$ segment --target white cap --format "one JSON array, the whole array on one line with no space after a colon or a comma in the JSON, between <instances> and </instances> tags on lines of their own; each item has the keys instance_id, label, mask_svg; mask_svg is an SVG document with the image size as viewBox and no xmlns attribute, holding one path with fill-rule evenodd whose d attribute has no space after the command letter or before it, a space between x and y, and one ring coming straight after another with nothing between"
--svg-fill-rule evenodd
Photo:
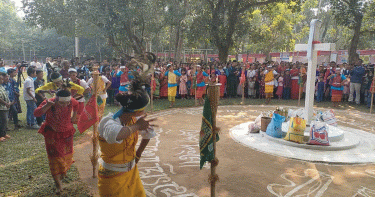
<instances>
[{"instance_id":1,"label":"white cap","mask_svg":"<svg viewBox=\"0 0 375 197\"><path fill-rule=\"evenodd\" d=\"M195 66L198 67L202 67L199 65Z\"/></svg>"},{"instance_id":2,"label":"white cap","mask_svg":"<svg viewBox=\"0 0 375 197\"><path fill-rule=\"evenodd\" d=\"M270 65L266 67L271 68L274 66Z\"/></svg>"},{"instance_id":3,"label":"white cap","mask_svg":"<svg viewBox=\"0 0 375 197\"><path fill-rule=\"evenodd\" d=\"M120 69L125 69L127 67L125 66L120 66Z\"/></svg>"},{"instance_id":4,"label":"white cap","mask_svg":"<svg viewBox=\"0 0 375 197\"><path fill-rule=\"evenodd\" d=\"M69 72L76 72L77 74L77 70L73 68L69 68L68 71Z\"/></svg>"}]
</instances>

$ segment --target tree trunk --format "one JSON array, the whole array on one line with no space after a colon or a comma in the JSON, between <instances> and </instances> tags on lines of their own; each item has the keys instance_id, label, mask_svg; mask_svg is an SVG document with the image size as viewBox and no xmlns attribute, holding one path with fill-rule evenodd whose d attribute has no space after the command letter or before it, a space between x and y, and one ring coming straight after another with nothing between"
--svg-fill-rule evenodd
<instances>
[{"instance_id":1,"label":"tree trunk","mask_svg":"<svg viewBox=\"0 0 375 197\"><path fill-rule=\"evenodd\" d=\"M354 64L359 57L359 56L356 51L358 46L360 35L361 24L362 20L360 21L361 22L357 21L357 24L354 29L354 33L350 43L350 46L348 51L349 55L349 64Z\"/></svg>"},{"instance_id":2,"label":"tree trunk","mask_svg":"<svg viewBox=\"0 0 375 197\"><path fill-rule=\"evenodd\" d=\"M222 47L218 47L219 52L218 56L219 54L219 59L221 63L226 63L227 61L229 51L229 47L227 46L220 46Z\"/></svg>"}]
</instances>

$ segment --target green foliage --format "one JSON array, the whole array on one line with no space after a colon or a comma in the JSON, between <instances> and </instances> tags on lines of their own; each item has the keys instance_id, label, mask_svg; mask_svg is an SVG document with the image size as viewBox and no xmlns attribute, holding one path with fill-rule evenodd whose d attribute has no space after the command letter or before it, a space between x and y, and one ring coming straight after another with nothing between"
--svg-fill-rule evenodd
<instances>
[{"instance_id":1,"label":"green foliage","mask_svg":"<svg viewBox=\"0 0 375 197\"><path fill-rule=\"evenodd\" d=\"M296 41L295 38L299 35L294 32L294 25L300 22L304 19L304 16L298 14L293 12L290 8L290 4L295 5L293 1L289 4L285 3L276 3L268 5L266 9L258 9L251 13L252 17L248 20L251 25L252 29L250 33L250 37L252 41L255 45L249 47L253 47L252 51L261 51L267 54L273 51L288 51L293 50ZM306 33L306 28L303 28L303 33Z\"/></svg>"}]
</instances>

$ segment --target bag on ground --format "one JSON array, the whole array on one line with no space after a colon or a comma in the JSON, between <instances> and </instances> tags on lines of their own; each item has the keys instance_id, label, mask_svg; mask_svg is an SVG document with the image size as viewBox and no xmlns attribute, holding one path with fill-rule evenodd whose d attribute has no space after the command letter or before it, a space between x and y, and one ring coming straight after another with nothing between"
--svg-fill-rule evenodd
<instances>
[{"instance_id":1,"label":"bag on ground","mask_svg":"<svg viewBox=\"0 0 375 197\"><path fill-rule=\"evenodd\" d=\"M278 114L274 113L271 121L267 127L266 132L267 135L277 138L281 138L283 137L282 128L282 123L284 122L285 118L285 117Z\"/></svg>"},{"instance_id":2,"label":"bag on ground","mask_svg":"<svg viewBox=\"0 0 375 197\"><path fill-rule=\"evenodd\" d=\"M303 143L304 133L304 131L306 127L306 122L304 119L297 117L292 117L289 122L288 132L287 133L284 139L288 141L291 141L299 143Z\"/></svg>"},{"instance_id":3,"label":"bag on ground","mask_svg":"<svg viewBox=\"0 0 375 197\"><path fill-rule=\"evenodd\" d=\"M313 121L311 124L310 135L309 139L308 144L317 145L329 146L328 129L328 128L327 124L323 122L319 122Z\"/></svg>"},{"instance_id":4,"label":"bag on ground","mask_svg":"<svg viewBox=\"0 0 375 197\"><path fill-rule=\"evenodd\" d=\"M327 111L322 114L322 120L329 125L333 126L337 126L337 120L334 114L334 112L331 108L331 110Z\"/></svg>"},{"instance_id":5,"label":"bag on ground","mask_svg":"<svg viewBox=\"0 0 375 197\"><path fill-rule=\"evenodd\" d=\"M248 127L249 127L249 133L258 133L260 131L261 125L261 119L262 115L259 115L252 124L251 122Z\"/></svg>"}]
</instances>

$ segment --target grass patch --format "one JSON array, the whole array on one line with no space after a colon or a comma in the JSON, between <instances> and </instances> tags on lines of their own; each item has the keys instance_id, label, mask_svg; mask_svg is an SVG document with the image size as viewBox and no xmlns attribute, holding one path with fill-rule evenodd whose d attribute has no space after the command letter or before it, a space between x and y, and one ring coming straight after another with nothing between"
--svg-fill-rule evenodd
<instances>
[{"instance_id":1,"label":"grass patch","mask_svg":"<svg viewBox=\"0 0 375 197\"><path fill-rule=\"evenodd\" d=\"M0 196L54 196L55 190L55 185L49 169L47 154L45 149L44 138L37 130L26 129L25 127L17 131L13 130L13 122L9 121L7 126L12 130L7 132L12 138L4 142L0 143ZM67 179L63 181L64 192L62 196L88 196L89 192L85 184L80 181L77 169L73 164L71 168L67 173ZM23 113L19 114L20 124L24 126L26 125L26 104L21 94L20 99ZM79 132L76 132L75 139L80 136Z\"/></svg>"}]
</instances>

